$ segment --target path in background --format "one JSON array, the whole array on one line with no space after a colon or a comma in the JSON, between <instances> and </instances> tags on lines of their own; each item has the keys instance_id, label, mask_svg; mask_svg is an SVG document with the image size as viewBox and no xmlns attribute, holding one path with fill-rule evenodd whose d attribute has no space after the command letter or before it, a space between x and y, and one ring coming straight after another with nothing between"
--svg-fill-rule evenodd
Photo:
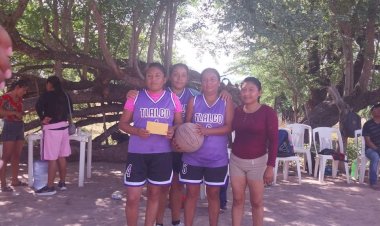
<instances>
[{"instance_id":1,"label":"path in background","mask_svg":"<svg viewBox=\"0 0 380 226\"><path fill-rule=\"evenodd\" d=\"M78 163L68 163L68 191L58 191L56 195L48 197L36 197L31 188L16 188L20 194L16 196L0 193L0 225L9 226L17 225L24 226L67 225L74 226L107 225L118 226L126 225L124 210L125 197L121 200L112 200L111 195L115 190L125 191L122 182L122 176L124 169L124 164L96 162L93 165L93 174L91 179L85 181L85 186L81 188L77 187L78 173ZM303 174L303 183L299 186L295 177L289 176L290 182L281 181L282 175L278 178L279 185L273 186L265 190L265 226L290 225L340 225L344 226L371 225L376 225L379 220L380 206L380 191L374 191L366 185L359 185L358 183L346 184L343 177L335 179L327 176L325 184L321 185L313 178ZM194 225L199 226L204 226L208 225L207 203L204 199L198 202L197 214ZM230 186L228 192L228 210L220 214L219 226L231 226L231 211L232 197ZM250 203L246 199L244 220L242 225L247 226L251 225ZM139 225L143 225L145 210L145 201L147 197L143 196L141 205ZM165 225L170 225L170 212L168 208L165 213ZM27 174L26 166L23 165L20 173L26 181Z\"/></svg>"}]
</instances>

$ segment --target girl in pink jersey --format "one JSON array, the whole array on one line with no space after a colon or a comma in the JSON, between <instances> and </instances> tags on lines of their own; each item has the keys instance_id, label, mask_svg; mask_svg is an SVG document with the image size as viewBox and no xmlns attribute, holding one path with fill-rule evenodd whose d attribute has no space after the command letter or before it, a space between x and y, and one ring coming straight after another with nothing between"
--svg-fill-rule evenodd
<instances>
[{"instance_id":1,"label":"girl in pink jersey","mask_svg":"<svg viewBox=\"0 0 380 226\"><path fill-rule=\"evenodd\" d=\"M138 209L143 186L148 182L148 199L146 208L145 221L146 226L152 226L155 222L159 206L159 201L161 193L161 187L170 184L173 177L171 159L170 140L174 133L175 126L182 123L182 109L178 97L172 93L165 90L164 87L166 80L165 71L162 65L158 63L153 63L148 66L145 76L146 89L141 90L135 98L128 98L122 115L119 124L119 128L125 132L130 134L126 171L124 177L124 183L127 187L127 200L125 209L127 222L127 225L134 226L138 224ZM169 129L166 136L161 135L151 134L146 129L146 124L150 121L169 124ZM155 114L156 109L166 113L164 114ZM130 123L134 122L133 127Z\"/></svg>"}]
</instances>

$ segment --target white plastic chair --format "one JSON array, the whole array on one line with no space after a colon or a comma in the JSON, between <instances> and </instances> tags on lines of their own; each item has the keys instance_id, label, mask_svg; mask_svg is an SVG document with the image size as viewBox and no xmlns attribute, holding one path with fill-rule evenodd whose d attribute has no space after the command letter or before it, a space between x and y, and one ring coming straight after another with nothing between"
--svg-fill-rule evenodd
<instances>
[{"instance_id":1,"label":"white plastic chair","mask_svg":"<svg viewBox=\"0 0 380 226\"><path fill-rule=\"evenodd\" d=\"M275 167L274 172L274 184L276 184L277 179L277 175L279 163L281 160L283 163L283 176L284 180L286 180L288 179L289 167L289 163L290 161L294 161L296 162L297 172L299 184L301 184L301 175L300 164L300 160L299 156L295 155L296 156L282 157L276 157ZM291 138L290 129L282 129L285 130L288 132L288 137ZM290 142L291 144L291 140L290 138Z\"/></svg>"},{"instance_id":2,"label":"white plastic chair","mask_svg":"<svg viewBox=\"0 0 380 226\"><path fill-rule=\"evenodd\" d=\"M355 144L359 152L358 154L357 161L357 166L355 172L355 178L358 174L358 170L359 172L359 182L360 184L364 183L364 179L366 170L367 163L369 160L365 155L365 140L363 136L362 135L362 131L360 128L359 130L355 130L355 136L354 138ZM379 164L378 170L378 174L379 176L380 166Z\"/></svg>"},{"instance_id":3,"label":"white plastic chair","mask_svg":"<svg viewBox=\"0 0 380 226\"><path fill-rule=\"evenodd\" d=\"M323 183L327 160L332 160L332 177L335 178L337 174L337 170L339 162L339 160L334 160L332 155L323 155L319 154L320 151L326 148L330 149L334 149L333 144L334 139L337 143L339 149L340 153L344 153L342 137L340 132L338 128L324 127L313 128L313 141L316 152L315 166L314 171L314 177L317 177L318 170L319 168L319 182ZM344 161L345 170L347 181L347 183L350 183L350 177L348 167L348 163ZM316 138L316 134L318 134L319 140L317 142ZM347 154L344 159L347 160ZM318 144L319 148L316 148Z\"/></svg>"},{"instance_id":4,"label":"white plastic chair","mask_svg":"<svg viewBox=\"0 0 380 226\"><path fill-rule=\"evenodd\" d=\"M304 154L308 167L308 171L309 175L312 175L312 164L311 151L310 151L312 143L312 130L311 126L305 124L301 124L295 123L296 124L291 124L287 125L287 128L289 128L291 132L292 141L294 148L295 153L297 153ZM306 132L308 136L308 140L306 143L304 138L305 136L305 132ZM306 172L306 166L304 163L304 169Z\"/></svg>"}]
</instances>

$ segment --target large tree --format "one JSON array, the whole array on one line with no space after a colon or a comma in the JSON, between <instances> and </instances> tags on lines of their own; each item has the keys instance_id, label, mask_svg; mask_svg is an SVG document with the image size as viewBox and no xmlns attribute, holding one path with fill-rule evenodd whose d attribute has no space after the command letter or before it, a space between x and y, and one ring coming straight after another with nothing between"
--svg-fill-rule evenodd
<instances>
[{"instance_id":1,"label":"large tree","mask_svg":"<svg viewBox=\"0 0 380 226\"><path fill-rule=\"evenodd\" d=\"M29 113L26 118L26 130L33 130L39 127L39 122L34 113L34 104L39 94L44 91L45 79L52 74L61 77L64 86L69 92L75 105L74 118L77 126L83 127L102 122L104 130L94 140L94 147L96 148L108 141L111 135L118 131L115 125L119 118L127 91L132 88L138 88L143 86L143 80L142 71L147 62L158 61L163 63L167 68L170 66L173 52L173 37L177 19L177 9L183 4L181 0L143 1L132 0L122 1L114 0L110 1L38 0L22 0L16 1L6 0L0 2L0 22L10 34L13 42L15 54L13 58L13 78L17 79L21 77L30 79L32 85L25 100L25 111Z\"/></svg>"},{"instance_id":2,"label":"large tree","mask_svg":"<svg viewBox=\"0 0 380 226\"><path fill-rule=\"evenodd\" d=\"M296 0L288 1L266 0L242 0L238 1L216 0L220 7L222 24L221 29L227 30L238 29L242 32L242 40L249 48L239 54L244 56L240 62L243 67L248 65L247 70L259 71L264 74L263 78L268 86L273 86L272 98L278 96L280 100L289 99L296 115L290 120L297 121L303 121L315 127L320 126L331 126L337 123L339 119L343 120L349 110L358 111L370 105L380 101L379 74L378 58L376 57L375 44L379 42L379 0L353 1L338 0L322 1L304 1Z\"/></svg>"}]
</instances>

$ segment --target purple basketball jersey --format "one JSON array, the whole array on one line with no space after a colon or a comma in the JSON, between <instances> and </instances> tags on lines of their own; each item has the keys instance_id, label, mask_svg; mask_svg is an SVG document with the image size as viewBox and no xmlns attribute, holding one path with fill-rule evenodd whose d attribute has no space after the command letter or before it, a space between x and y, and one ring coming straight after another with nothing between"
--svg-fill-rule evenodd
<instances>
[{"instance_id":1,"label":"purple basketball jersey","mask_svg":"<svg viewBox=\"0 0 380 226\"><path fill-rule=\"evenodd\" d=\"M228 140L227 135L214 135L210 136L205 136L203 144L196 152L183 154L183 162L194 166L211 167L219 167L224 166L228 164L228 160L227 145ZM215 128L223 126L225 123L226 106L226 102L219 97L216 101L212 106L208 106L205 99L204 95L199 95L194 98L194 105L193 109L192 122L203 126L207 128Z\"/></svg>"},{"instance_id":2,"label":"purple basketball jersey","mask_svg":"<svg viewBox=\"0 0 380 226\"><path fill-rule=\"evenodd\" d=\"M155 101L151 98L145 89L141 91L140 90L138 95L135 100L135 105L134 109L133 116L134 127L139 128L146 128L147 122L150 121L154 122L167 123L169 127L173 125L175 109L175 105L172 96L173 95L171 92L165 91L159 99ZM170 144L170 140L162 135L158 135L152 134L147 138L142 138L135 135L131 135L129 140L128 151L131 153L160 153L171 152Z\"/></svg>"},{"instance_id":3,"label":"purple basketball jersey","mask_svg":"<svg viewBox=\"0 0 380 226\"><path fill-rule=\"evenodd\" d=\"M188 103L191 97L198 95L195 90L193 90L189 88L184 88L183 92L178 96L181 104L182 106L182 117L183 121L185 121L186 109ZM172 88L168 87L167 90L174 93L171 89Z\"/></svg>"}]
</instances>

